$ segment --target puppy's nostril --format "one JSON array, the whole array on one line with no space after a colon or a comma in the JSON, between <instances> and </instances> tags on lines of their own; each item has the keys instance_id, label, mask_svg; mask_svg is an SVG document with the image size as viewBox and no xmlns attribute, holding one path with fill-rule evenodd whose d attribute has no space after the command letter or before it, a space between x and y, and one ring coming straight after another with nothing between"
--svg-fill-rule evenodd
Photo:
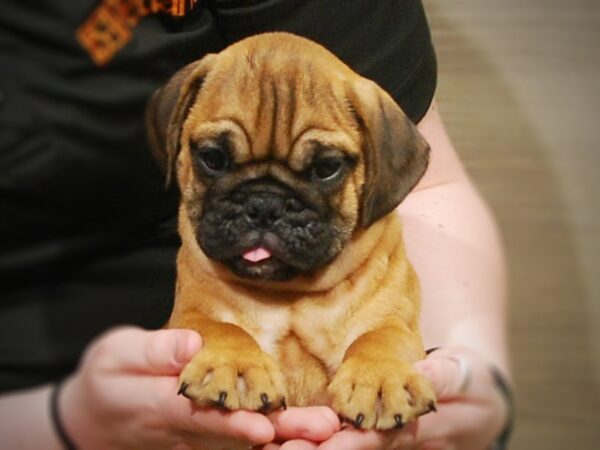
<instances>
[{"instance_id":1,"label":"puppy's nostril","mask_svg":"<svg viewBox=\"0 0 600 450\"><path fill-rule=\"evenodd\" d=\"M301 202L294 198L288 198L285 203L285 207L286 211L297 212L299 212L303 210L303 206Z\"/></svg>"},{"instance_id":2,"label":"puppy's nostril","mask_svg":"<svg viewBox=\"0 0 600 450\"><path fill-rule=\"evenodd\" d=\"M279 199L265 198L258 197L249 200L246 204L244 210L244 216L246 221L250 224L256 227L268 227L280 219L283 213L283 204Z\"/></svg>"},{"instance_id":3,"label":"puppy's nostril","mask_svg":"<svg viewBox=\"0 0 600 450\"><path fill-rule=\"evenodd\" d=\"M250 208L246 208L245 218L247 222L253 225L260 225L261 220L261 216L262 216L256 208L252 208L248 207Z\"/></svg>"}]
</instances>

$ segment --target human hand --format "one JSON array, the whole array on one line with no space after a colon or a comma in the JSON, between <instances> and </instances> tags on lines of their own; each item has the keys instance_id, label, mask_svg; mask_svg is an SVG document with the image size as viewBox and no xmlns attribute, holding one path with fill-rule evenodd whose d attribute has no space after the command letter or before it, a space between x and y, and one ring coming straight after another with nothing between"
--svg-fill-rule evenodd
<instances>
[{"instance_id":1,"label":"human hand","mask_svg":"<svg viewBox=\"0 0 600 450\"><path fill-rule=\"evenodd\" d=\"M426 359L416 364L417 369L432 381L438 400L438 413L423 416L418 423L418 428L414 441L405 448L423 450L481 450L488 449L505 425L509 413L506 400L496 386L489 363L474 351L466 348L440 348L430 353Z\"/></svg>"},{"instance_id":2,"label":"human hand","mask_svg":"<svg viewBox=\"0 0 600 450\"><path fill-rule=\"evenodd\" d=\"M264 444L273 440L276 431L270 421L262 414L245 411L225 412L214 409L197 409L188 399L177 395L179 371L201 347L201 337L191 330L175 330L145 331L134 328L122 328L110 332L96 340L88 349L77 372L65 382L59 401L60 416L67 433L80 450L131 449L169 449L184 450L198 448L248 448L253 445Z\"/></svg>"},{"instance_id":3,"label":"human hand","mask_svg":"<svg viewBox=\"0 0 600 450\"><path fill-rule=\"evenodd\" d=\"M264 450L396 450L483 450L489 447L504 425L507 413L504 400L496 388L487 363L475 353L467 349L444 348L432 352L427 359L416 364L417 369L431 380L438 399L438 411L423 416L399 431L383 432L357 430L351 427L343 427L325 440L311 440L298 434L288 436L288 441L280 445L268 444ZM315 417L306 419L305 425L307 429L315 426L318 421Z\"/></svg>"}]
</instances>

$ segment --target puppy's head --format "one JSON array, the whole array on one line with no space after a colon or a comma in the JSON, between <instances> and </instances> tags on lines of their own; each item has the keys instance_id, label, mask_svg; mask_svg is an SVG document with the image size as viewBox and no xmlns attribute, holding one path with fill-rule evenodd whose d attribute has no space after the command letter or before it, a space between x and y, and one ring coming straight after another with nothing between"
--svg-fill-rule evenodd
<instances>
[{"instance_id":1,"label":"puppy's head","mask_svg":"<svg viewBox=\"0 0 600 450\"><path fill-rule=\"evenodd\" d=\"M288 280L299 274L311 274L331 263L358 230L364 229L392 211L419 180L427 167L428 145L394 101L374 83L359 76L321 46L300 37L281 33L256 36L237 43L216 55L209 55L181 70L153 96L148 109L147 120L152 149L170 177L176 176L182 196L180 220L188 220L194 235L182 238L193 240L209 258L223 264L239 277L268 280Z\"/></svg>"}]
</instances>

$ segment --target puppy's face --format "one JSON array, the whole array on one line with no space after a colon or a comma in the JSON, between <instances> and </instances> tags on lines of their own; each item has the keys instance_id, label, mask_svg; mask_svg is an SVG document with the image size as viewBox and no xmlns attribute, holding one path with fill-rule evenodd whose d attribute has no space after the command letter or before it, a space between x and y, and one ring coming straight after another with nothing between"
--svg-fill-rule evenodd
<instances>
[{"instance_id":1,"label":"puppy's face","mask_svg":"<svg viewBox=\"0 0 600 450\"><path fill-rule=\"evenodd\" d=\"M238 276L276 280L286 280L299 273L313 272L333 259L349 239L357 219L356 191L352 178L357 165L357 156L351 147L344 146L347 136L338 132L331 133L312 127L303 131L291 142L284 144L294 148L275 156L277 144L260 144L249 136L254 136L251 126L235 119L218 117L193 128L189 136L188 152L189 170L180 177L186 213L195 230L197 241L207 256L226 265ZM264 122L277 121L277 117L264 117Z\"/></svg>"},{"instance_id":2,"label":"puppy's face","mask_svg":"<svg viewBox=\"0 0 600 450\"><path fill-rule=\"evenodd\" d=\"M357 229L365 228L394 209L422 175L427 163L427 145L394 102L373 83L360 77L323 48L302 38L279 33L258 36L239 42L217 55L211 55L181 71L153 98L148 114L151 141L157 154L176 175L182 195L182 211L194 231L193 239L208 257L226 266L239 277L283 281L300 274L314 273L332 261L352 238Z\"/></svg>"}]
</instances>

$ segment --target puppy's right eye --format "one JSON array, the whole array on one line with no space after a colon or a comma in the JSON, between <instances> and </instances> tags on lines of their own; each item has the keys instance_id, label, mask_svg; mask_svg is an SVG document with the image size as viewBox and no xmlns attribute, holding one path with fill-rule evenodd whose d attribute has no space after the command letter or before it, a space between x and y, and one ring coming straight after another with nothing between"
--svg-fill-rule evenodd
<instances>
[{"instance_id":1,"label":"puppy's right eye","mask_svg":"<svg viewBox=\"0 0 600 450\"><path fill-rule=\"evenodd\" d=\"M318 158L313 164L313 173L316 178L322 181L328 181L334 179L342 171L344 162L341 158L333 157Z\"/></svg>"},{"instance_id":2,"label":"puppy's right eye","mask_svg":"<svg viewBox=\"0 0 600 450\"><path fill-rule=\"evenodd\" d=\"M228 171L231 165L230 157L227 151L221 147L216 145L205 145L198 147L195 151L195 158L201 170L207 175L212 177L220 175Z\"/></svg>"}]
</instances>

